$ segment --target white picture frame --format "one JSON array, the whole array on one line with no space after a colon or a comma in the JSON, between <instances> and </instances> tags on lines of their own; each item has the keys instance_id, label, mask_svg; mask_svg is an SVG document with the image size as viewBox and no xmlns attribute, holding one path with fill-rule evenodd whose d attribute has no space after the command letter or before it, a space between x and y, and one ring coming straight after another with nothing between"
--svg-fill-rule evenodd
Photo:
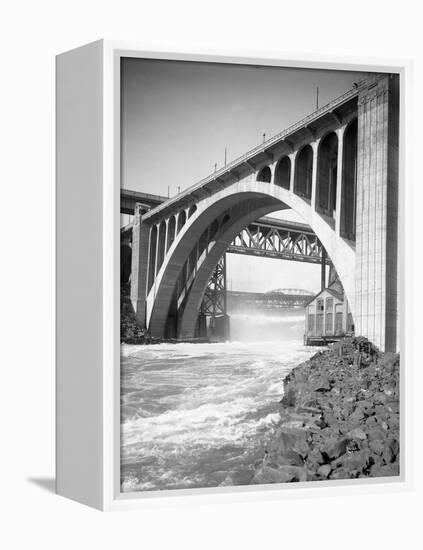
<instances>
[{"instance_id":1,"label":"white picture frame","mask_svg":"<svg viewBox=\"0 0 423 550\"><path fill-rule=\"evenodd\" d=\"M57 453L56 457L57 493L101 510L112 510L183 502L191 504L206 500L214 503L250 499L275 499L290 497L406 490L412 486L412 359L409 333L411 275L409 238L411 231L411 167L405 145L410 131L411 80L412 70L410 61L335 57L312 55L287 55L277 52L199 51L169 51L165 48L152 51L140 44L100 40L57 56L57 168ZM401 475L397 478L366 479L303 483L128 493L120 493L120 420L119 287L120 116L120 57L132 57L281 66L288 67L400 73L400 217L401 251Z\"/></svg>"}]
</instances>

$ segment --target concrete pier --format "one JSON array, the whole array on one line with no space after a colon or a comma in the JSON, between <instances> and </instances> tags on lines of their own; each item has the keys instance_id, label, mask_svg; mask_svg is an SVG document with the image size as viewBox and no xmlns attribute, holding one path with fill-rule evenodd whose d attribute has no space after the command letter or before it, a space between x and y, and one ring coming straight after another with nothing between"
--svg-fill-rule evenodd
<instances>
[{"instance_id":1,"label":"concrete pier","mask_svg":"<svg viewBox=\"0 0 423 550\"><path fill-rule=\"evenodd\" d=\"M384 79L372 82L359 94L358 103L357 219L356 226L356 265L355 272L356 286L354 316L356 333L365 336L386 351L395 351L397 344L398 290L397 271L398 239L397 219L398 215L398 104L399 86L398 77L386 75Z\"/></svg>"}]
</instances>

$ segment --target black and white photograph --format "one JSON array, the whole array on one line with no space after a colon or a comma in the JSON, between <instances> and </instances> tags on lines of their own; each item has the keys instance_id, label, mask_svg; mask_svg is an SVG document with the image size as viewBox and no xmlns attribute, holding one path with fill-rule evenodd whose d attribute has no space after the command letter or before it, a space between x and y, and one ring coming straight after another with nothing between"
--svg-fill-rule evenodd
<instances>
[{"instance_id":1,"label":"black and white photograph","mask_svg":"<svg viewBox=\"0 0 423 550\"><path fill-rule=\"evenodd\" d=\"M296 550L327 550L328 546L342 546L342 550L413 549L419 539L423 478L420 472L423 370L419 367L422 300L419 220L423 196L420 173L423 67L419 11L411 0L392 8L385 2L300 2L173 1L61 2L22 0L3 9L3 234L2 417L4 426L1 547L52 550L143 548L157 550L258 550L294 546Z\"/></svg>"},{"instance_id":2,"label":"black and white photograph","mask_svg":"<svg viewBox=\"0 0 423 550\"><path fill-rule=\"evenodd\" d=\"M121 344L121 492L131 492L400 476L398 214L399 74L393 74L151 59L121 58L120 340Z\"/></svg>"}]
</instances>

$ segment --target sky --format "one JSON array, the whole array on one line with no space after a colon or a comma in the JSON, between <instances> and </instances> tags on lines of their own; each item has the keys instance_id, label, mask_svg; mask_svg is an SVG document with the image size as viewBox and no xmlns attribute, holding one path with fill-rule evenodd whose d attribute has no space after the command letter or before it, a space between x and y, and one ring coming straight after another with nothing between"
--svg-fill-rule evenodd
<instances>
[{"instance_id":1,"label":"sky","mask_svg":"<svg viewBox=\"0 0 423 550\"><path fill-rule=\"evenodd\" d=\"M226 148L228 162L263 142L263 132L267 139L314 111L316 107L316 88L319 87L319 106L322 106L351 88L353 83L363 77L363 73L340 71L297 69L288 68L127 58L122 61L122 107L121 111L122 131L122 188L172 197L213 172L216 162L218 169L223 166ZM234 290L267 291L276 288L302 288L315 291L320 287L320 266L228 254L228 277ZM294 211L285 211L277 217L301 221Z\"/></svg>"}]
</instances>

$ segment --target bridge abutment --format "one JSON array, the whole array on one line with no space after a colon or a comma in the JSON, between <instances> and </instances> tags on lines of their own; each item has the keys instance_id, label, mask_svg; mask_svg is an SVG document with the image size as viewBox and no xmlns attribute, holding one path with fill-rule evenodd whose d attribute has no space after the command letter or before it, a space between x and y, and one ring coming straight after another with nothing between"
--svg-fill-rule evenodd
<instances>
[{"instance_id":1,"label":"bridge abutment","mask_svg":"<svg viewBox=\"0 0 423 550\"><path fill-rule=\"evenodd\" d=\"M356 334L364 335L377 345L381 350L395 351L397 346L397 260L398 234L397 227L398 205L398 76L387 75L381 79L369 80L368 86L360 92L358 100L358 147L357 182L356 256L355 329Z\"/></svg>"}]
</instances>

